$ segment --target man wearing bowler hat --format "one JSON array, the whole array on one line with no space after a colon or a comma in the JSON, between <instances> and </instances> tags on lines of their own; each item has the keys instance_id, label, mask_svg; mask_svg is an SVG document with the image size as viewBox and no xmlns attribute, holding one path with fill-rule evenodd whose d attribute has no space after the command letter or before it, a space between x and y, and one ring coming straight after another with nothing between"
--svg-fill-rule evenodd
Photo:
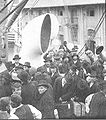
<instances>
[{"instance_id":1,"label":"man wearing bowler hat","mask_svg":"<svg viewBox=\"0 0 106 120\"><path fill-rule=\"evenodd\" d=\"M14 60L14 64L12 64L12 68L14 68L18 66L24 66L19 62L21 58L22 57L18 57L20 56L16 54L13 59Z\"/></svg>"},{"instance_id":2,"label":"man wearing bowler hat","mask_svg":"<svg viewBox=\"0 0 106 120\"><path fill-rule=\"evenodd\" d=\"M30 62L25 62L23 66L24 66L24 70L29 74L29 70L31 67Z\"/></svg>"},{"instance_id":3,"label":"man wearing bowler hat","mask_svg":"<svg viewBox=\"0 0 106 120\"><path fill-rule=\"evenodd\" d=\"M52 59L49 57L44 60L44 65L39 67L40 68L37 68L38 73L39 72L46 73L50 74L50 64L52 63Z\"/></svg>"}]
</instances>

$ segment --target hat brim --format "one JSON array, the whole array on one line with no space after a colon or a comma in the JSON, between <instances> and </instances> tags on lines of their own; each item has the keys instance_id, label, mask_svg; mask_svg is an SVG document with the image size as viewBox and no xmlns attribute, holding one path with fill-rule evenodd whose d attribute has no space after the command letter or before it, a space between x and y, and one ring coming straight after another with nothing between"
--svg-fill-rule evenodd
<instances>
[{"instance_id":1,"label":"hat brim","mask_svg":"<svg viewBox=\"0 0 106 120\"><path fill-rule=\"evenodd\" d=\"M25 65L22 66L28 66L26 67L31 68L31 66Z\"/></svg>"},{"instance_id":2,"label":"hat brim","mask_svg":"<svg viewBox=\"0 0 106 120\"><path fill-rule=\"evenodd\" d=\"M46 60L48 61L45 60L44 62L52 62L52 60Z\"/></svg>"},{"instance_id":3,"label":"hat brim","mask_svg":"<svg viewBox=\"0 0 106 120\"><path fill-rule=\"evenodd\" d=\"M38 87L43 86L47 87L48 89L49 87L50 86L44 83L40 83L42 84L38 84Z\"/></svg>"},{"instance_id":4,"label":"hat brim","mask_svg":"<svg viewBox=\"0 0 106 120\"><path fill-rule=\"evenodd\" d=\"M22 81L20 80L15 80L13 78L11 82L17 82L22 83Z\"/></svg>"},{"instance_id":5,"label":"hat brim","mask_svg":"<svg viewBox=\"0 0 106 120\"><path fill-rule=\"evenodd\" d=\"M20 59L22 58L20 57L18 58L13 58L13 60Z\"/></svg>"},{"instance_id":6,"label":"hat brim","mask_svg":"<svg viewBox=\"0 0 106 120\"><path fill-rule=\"evenodd\" d=\"M97 55L101 53L104 48L103 46L98 46L96 50L96 53Z\"/></svg>"}]
</instances>

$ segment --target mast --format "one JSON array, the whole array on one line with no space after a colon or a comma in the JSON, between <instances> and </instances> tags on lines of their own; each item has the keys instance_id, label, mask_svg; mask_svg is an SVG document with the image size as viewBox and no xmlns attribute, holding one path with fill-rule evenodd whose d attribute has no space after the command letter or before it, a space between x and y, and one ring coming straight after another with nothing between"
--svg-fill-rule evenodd
<instances>
[{"instance_id":1,"label":"mast","mask_svg":"<svg viewBox=\"0 0 106 120\"><path fill-rule=\"evenodd\" d=\"M19 15L22 10L28 1L29 0L24 0L18 4L17 7L19 8L16 9L13 15L10 20L6 25L5 27L7 28L5 30L9 29L12 25L16 19ZM18 7L19 5L21 7Z\"/></svg>"},{"instance_id":2,"label":"mast","mask_svg":"<svg viewBox=\"0 0 106 120\"><path fill-rule=\"evenodd\" d=\"M3 51L1 56L0 57L3 57L5 60L6 62L8 59L8 44L7 33L10 28L19 15L22 10L29 0L23 0L10 12L0 21L0 25L12 14L13 14L9 21L7 22L3 31L3 36L1 37L3 46L2 47L2 51Z\"/></svg>"}]
</instances>

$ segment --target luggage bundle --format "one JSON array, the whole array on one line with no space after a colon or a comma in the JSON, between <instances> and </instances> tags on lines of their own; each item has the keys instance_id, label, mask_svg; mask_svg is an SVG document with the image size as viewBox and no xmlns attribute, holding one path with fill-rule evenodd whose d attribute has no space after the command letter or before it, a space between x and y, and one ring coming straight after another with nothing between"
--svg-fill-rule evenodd
<instances>
[{"instance_id":1,"label":"luggage bundle","mask_svg":"<svg viewBox=\"0 0 106 120\"><path fill-rule=\"evenodd\" d=\"M85 116L85 112L86 108L85 109L85 104L81 102L74 102L73 100L74 108L74 113L76 117L78 117Z\"/></svg>"},{"instance_id":2,"label":"luggage bundle","mask_svg":"<svg viewBox=\"0 0 106 120\"><path fill-rule=\"evenodd\" d=\"M80 102L79 103L77 102L71 101L69 102L64 102L57 104L56 103L56 108L58 111L58 115L60 119L63 118L67 118L65 119L71 118L69 119L81 117L85 116L85 104Z\"/></svg>"},{"instance_id":3,"label":"luggage bundle","mask_svg":"<svg viewBox=\"0 0 106 120\"><path fill-rule=\"evenodd\" d=\"M56 108L58 111L59 118L74 118L74 111L73 107L74 107L73 101L69 101L71 102L65 102L56 104Z\"/></svg>"}]
</instances>

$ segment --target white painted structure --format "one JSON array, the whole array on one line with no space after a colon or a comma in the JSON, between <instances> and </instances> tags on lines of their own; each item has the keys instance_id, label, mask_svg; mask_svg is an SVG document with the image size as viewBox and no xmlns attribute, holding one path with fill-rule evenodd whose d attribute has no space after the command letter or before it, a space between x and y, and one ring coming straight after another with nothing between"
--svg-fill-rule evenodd
<instances>
[{"instance_id":1,"label":"white painted structure","mask_svg":"<svg viewBox=\"0 0 106 120\"><path fill-rule=\"evenodd\" d=\"M86 41L88 40L90 33L94 30L102 15L105 9L105 0L42 0L44 1L40 0L36 3L35 0L29 0L28 4L27 4L22 13L22 17L23 15L24 17L22 21L22 25L23 29L24 27L28 22L29 21L35 17L48 12L53 14L56 15L61 26L60 27L59 38L63 40L63 39L76 45L76 44L82 46L83 46ZM106 37L105 24L105 20L104 20L94 40L95 40L97 45L103 45L105 48L106 51ZM30 7L30 11L29 9Z\"/></svg>"},{"instance_id":2,"label":"white painted structure","mask_svg":"<svg viewBox=\"0 0 106 120\"><path fill-rule=\"evenodd\" d=\"M54 14L57 18L59 22L60 28L59 26L58 40L59 38L62 43L64 39L65 40L70 44L78 45L80 48L81 49L88 39L90 35L95 28L101 17L105 9L105 0L39 0L37 3L36 0L29 0L29 1L18 18L19 18L19 23L17 22L15 22L15 24L19 24L20 28L20 32L21 36L23 34L21 33L25 27L28 23L30 21L34 18L34 19L39 16L46 13L50 13ZM106 23L105 25L106 20L106 19L105 19L102 24L95 37L96 45L103 45L104 47L105 52L106 50L106 27L105 29ZM17 30L17 28L14 29Z\"/></svg>"}]
</instances>

